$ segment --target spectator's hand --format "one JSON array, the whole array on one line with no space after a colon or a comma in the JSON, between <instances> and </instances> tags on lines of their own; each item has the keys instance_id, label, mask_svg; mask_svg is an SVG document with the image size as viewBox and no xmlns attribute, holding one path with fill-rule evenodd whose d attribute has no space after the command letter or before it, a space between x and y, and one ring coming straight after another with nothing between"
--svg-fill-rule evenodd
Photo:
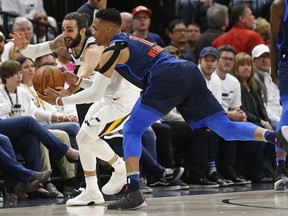
<instances>
[{"instance_id":1,"label":"spectator's hand","mask_svg":"<svg viewBox=\"0 0 288 216\"><path fill-rule=\"evenodd\" d=\"M8 42L13 42L17 48L21 49L25 49L29 44L30 43L25 37L25 36L24 32L15 32L14 34L10 33L9 36L12 38L10 39L5 40Z\"/></svg>"},{"instance_id":2,"label":"spectator's hand","mask_svg":"<svg viewBox=\"0 0 288 216\"><path fill-rule=\"evenodd\" d=\"M244 111L239 108L236 109L232 111L229 111L227 114L230 119L230 120L235 121L247 121L247 117Z\"/></svg>"},{"instance_id":3,"label":"spectator's hand","mask_svg":"<svg viewBox=\"0 0 288 216\"><path fill-rule=\"evenodd\" d=\"M68 115L70 116L64 116L64 120L62 121L69 122L78 122L79 121L77 117L72 115Z\"/></svg>"}]
</instances>

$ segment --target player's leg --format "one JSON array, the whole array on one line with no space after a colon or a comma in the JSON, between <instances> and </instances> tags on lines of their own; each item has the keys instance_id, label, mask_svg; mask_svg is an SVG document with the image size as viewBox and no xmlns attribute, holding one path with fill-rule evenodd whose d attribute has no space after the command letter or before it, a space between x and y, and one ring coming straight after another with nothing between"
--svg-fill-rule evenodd
<instances>
[{"instance_id":1,"label":"player's leg","mask_svg":"<svg viewBox=\"0 0 288 216\"><path fill-rule=\"evenodd\" d=\"M86 190L76 197L67 201L66 205L86 205L92 202L99 204L103 203L104 201L103 197L98 187L96 173L96 157L111 164L115 171L113 173L111 178L101 190L106 194L114 194L120 191L126 183L126 170L124 160L117 155L116 155L109 145L101 137L110 132L121 129L124 121L127 117L128 112L125 110L118 109L115 103L107 101L104 101L93 104L90 108L86 116L86 120L82 125L80 130L76 138L79 147L80 157L84 172L86 185Z\"/></svg>"},{"instance_id":2,"label":"player's leg","mask_svg":"<svg viewBox=\"0 0 288 216\"><path fill-rule=\"evenodd\" d=\"M114 210L121 209L137 209L146 206L147 202L139 188L140 188L139 183L140 179L139 170L139 159L141 155L142 150L142 146L141 139L142 135L147 128L155 122L163 117L163 114L159 113L153 109L142 104L141 105L142 96L136 103L131 113L129 120L125 124L123 130L123 146L125 161L127 172L127 189L125 197L115 202L108 204L108 209Z\"/></svg>"}]
</instances>

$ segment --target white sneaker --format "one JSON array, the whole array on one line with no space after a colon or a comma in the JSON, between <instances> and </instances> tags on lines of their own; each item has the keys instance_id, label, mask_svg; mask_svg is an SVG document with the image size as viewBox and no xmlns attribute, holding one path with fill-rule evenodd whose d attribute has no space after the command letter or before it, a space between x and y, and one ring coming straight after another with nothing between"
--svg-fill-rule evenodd
<instances>
[{"instance_id":1,"label":"white sneaker","mask_svg":"<svg viewBox=\"0 0 288 216\"><path fill-rule=\"evenodd\" d=\"M66 206L82 206L96 204L103 204L105 201L102 194L99 190L92 191L88 191L84 190L79 195L74 198L70 199L66 202Z\"/></svg>"},{"instance_id":2,"label":"white sneaker","mask_svg":"<svg viewBox=\"0 0 288 216\"><path fill-rule=\"evenodd\" d=\"M123 187L123 186L127 184L126 173L118 173L114 171L111 176L110 180L102 187L102 192L107 195L113 195L119 193Z\"/></svg>"}]
</instances>

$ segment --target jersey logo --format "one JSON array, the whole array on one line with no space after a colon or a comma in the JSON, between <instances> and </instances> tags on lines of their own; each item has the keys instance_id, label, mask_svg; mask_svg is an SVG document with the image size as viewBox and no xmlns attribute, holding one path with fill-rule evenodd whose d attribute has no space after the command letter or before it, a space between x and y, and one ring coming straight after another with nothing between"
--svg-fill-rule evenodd
<instances>
[{"instance_id":1,"label":"jersey logo","mask_svg":"<svg viewBox=\"0 0 288 216\"><path fill-rule=\"evenodd\" d=\"M151 47L151 48L147 53L147 55L154 58L155 57L162 51L164 50L163 48L159 46L154 43L148 41L144 39L136 37L132 35L129 35L129 39L135 40L145 44Z\"/></svg>"}]
</instances>

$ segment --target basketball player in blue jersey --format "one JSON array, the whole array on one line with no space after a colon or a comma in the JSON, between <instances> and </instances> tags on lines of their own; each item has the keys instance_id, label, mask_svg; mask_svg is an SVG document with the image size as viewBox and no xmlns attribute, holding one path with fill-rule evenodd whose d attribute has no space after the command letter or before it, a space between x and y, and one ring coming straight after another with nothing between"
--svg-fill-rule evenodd
<instances>
[{"instance_id":1,"label":"basketball player in blue jersey","mask_svg":"<svg viewBox=\"0 0 288 216\"><path fill-rule=\"evenodd\" d=\"M288 0L275 0L272 4L270 9L271 13L270 21L271 31L271 45L270 49L271 67L271 72L272 80L278 85L280 93L280 101L282 105L282 113L280 121L277 126L276 131L279 131L283 125L288 125L288 37ZM286 152L277 146L276 147L276 155L277 171L276 169L274 188L277 190L284 190L288 185L288 180L286 167Z\"/></svg>"},{"instance_id":2,"label":"basketball player in blue jersey","mask_svg":"<svg viewBox=\"0 0 288 216\"><path fill-rule=\"evenodd\" d=\"M146 200L139 188L139 159L141 152L141 136L145 129L168 113L172 108L176 107L190 127L194 129L208 127L227 140L252 140L273 142L283 149L288 150L288 127L284 126L276 133L247 122L233 122L229 120L221 106L208 89L201 73L196 65L190 61L178 60L162 48L155 44L131 35L120 32L121 22L121 17L119 11L112 9L105 9L98 12L93 26L98 45L103 45L107 47L102 54L100 61L100 70L95 75L93 83L95 90L94 96L102 97L106 89L110 82L110 78L113 74L115 69L124 77L135 85L143 89L142 94L134 106L130 117L124 126L124 145L123 143L125 161L127 173L127 189L125 197L117 201L108 204L108 209L118 209L129 210L141 208L147 205ZM86 79L79 79L79 81L86 82ZM61 104L61 98L56 99Z\"/></svg>"}]
</instances>

